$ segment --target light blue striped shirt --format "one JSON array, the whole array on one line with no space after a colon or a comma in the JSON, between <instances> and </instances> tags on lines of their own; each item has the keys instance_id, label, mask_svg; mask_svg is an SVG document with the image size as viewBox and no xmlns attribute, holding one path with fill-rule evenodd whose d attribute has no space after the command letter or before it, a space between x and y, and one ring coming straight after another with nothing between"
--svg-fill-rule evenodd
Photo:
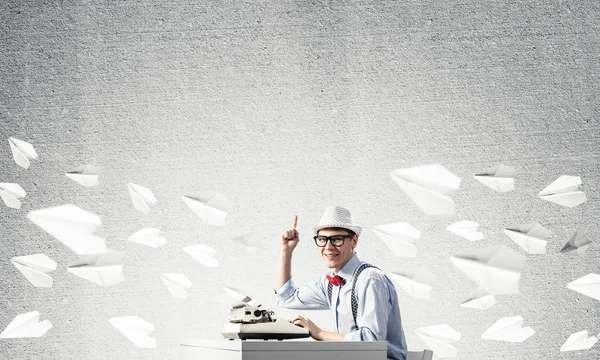
<instances>
[{"instance_id":1,"label":"light blue striped shirt","mask_svg":"<svg viewBox=\"0 0 600 360\"><path fill-rule=\"evenodd\" d=\"M406 342L402 326L397 294L394 286L388 277L381 271L375 268L367 268L362 271L357 280L355 291L358 300L357 319L358 330L353 330L354 323L351 305L351 291L354 272L364 263L355 254L341 270L338 275L347 281L344 286L333 286L331 304L328 299L327 290L328 281L325 276L313 282L298 287L291 278L277 291L278 305L285 308L296 309L332 310L335 318L335 332L345 334L345 341L387 341L387 354L388 360L405 360L407 348Z\"/></svg>"}]
</instances>

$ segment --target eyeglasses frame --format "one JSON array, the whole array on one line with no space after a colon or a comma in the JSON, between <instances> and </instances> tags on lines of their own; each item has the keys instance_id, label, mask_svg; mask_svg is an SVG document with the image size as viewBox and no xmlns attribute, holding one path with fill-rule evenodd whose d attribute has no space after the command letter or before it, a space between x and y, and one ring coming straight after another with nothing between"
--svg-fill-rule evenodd
<instances>
[{"instance_id":1,"label":"eyeglasses frame","mask_svg":"<svg viewBox=\"0 0 600 360\"><path fill-rule=\"evenodd\" d=\"M323 248L326 247L328 242L330 242L335 248L340 247L344 245L345 239L350 238L350 239L354 237L356 235L352 234L347 234L345 235L335 235L329 236L317 235L313 237L313 238L315 242L316 246ZM340 245L336 245L332 242L331 238L336 237L341 237L339 236L343 237L342 243ZM319 237L323 237L327 239L326 240L325 244L321 246L317 242Z\"/></svg>"}]
</instances>

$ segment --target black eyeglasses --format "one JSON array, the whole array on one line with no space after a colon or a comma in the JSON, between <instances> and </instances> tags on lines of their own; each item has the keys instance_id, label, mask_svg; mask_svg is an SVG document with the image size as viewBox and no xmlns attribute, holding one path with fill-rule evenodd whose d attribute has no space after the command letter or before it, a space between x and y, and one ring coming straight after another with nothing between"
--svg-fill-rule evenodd
<instances>
[{"instance_id":1,"label":"black eyeglasses","mask_svg":"<svg viewBox=\"0 0 600 360\"><path fill-rule=\"evenodd\" d=\"M314 237L315 243L318 247L324 247L327 245L327 241L329 241L333 246L338 247L343 245L345 239L347 238L351 238L355 235L346 234L348 235L337 235L326 237L328 236L316 236Z\"/></svg>"}]
</instances>

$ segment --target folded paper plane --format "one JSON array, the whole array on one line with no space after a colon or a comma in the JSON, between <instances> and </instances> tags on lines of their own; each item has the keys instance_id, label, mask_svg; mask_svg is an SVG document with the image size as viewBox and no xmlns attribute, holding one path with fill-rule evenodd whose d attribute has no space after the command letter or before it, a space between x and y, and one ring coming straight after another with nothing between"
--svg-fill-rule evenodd
<instances>
[{"instance_id":1,"label":"folded paper plane","mask_svg":"<svg viewBox=\"0 0 600 360\"><path fill-rule=\"evenodd\" d=\"M33 255L14 257L10 260L13 264L27 279L32 284L36 287L52 287L53 283L53 278L46 274L57 269L57 263L43 254L36 254Z\"/></svg>"},{"instance_id":2,"label":"folded paper plane","mask_svg":"<svg viewBox=\"0 0 600 360\"><path fill-rule=\"evenodd\" d=\"M186 246L183 250L190 255L204 266L207 267L217 267L219 264L218 260L214 258L215 253L216 255L216 250L210 247L203 244L197 244L199 245Z\"/></svg>"},{"instance_id":3,"label":"folded paper plane","mask_svg":"<svg viewBox=\"0 0 600 360\"><path fill-rule=\"evenodd\" d=\"M565 245L563 247L560 252L563 253L576 253L582 257L589 247L591 243L591 239L587 236L585 227L581 226Z\"/></svg>"},{"instance_id":4,"label":"folded paper plane","mask_svg":"<svg viewBox=\"0 0 600 360\"><path fill-rule=\"evenodd\" d=\"M446 324L438 325L418 328L415 331L416 335L429 347L438 358L456 358L458 352L456 348L450 344L460 340L461 334L450 326Z\"/></svg>"},{"instance_id":5,"label":"folded paper plane","mask_svg":"<svg viewBox=\"0 0 600 360\"><path fill-rule=\"evenodd\" d=\"M129 237L128 240L132 242L148 246L155 248L157 248L167 243L166 238L160 236L160 229L156 228L144 228Z\"/></svg>"},{"instance_id":6,"label":"folded paper plane","mask_svg":"<svg viewBox=\"0 0 600 360\"><path fill-rule=\"evenodd\" d=\"M521 272L526 260L525 256L503 245L489 247L465 250L451 257L451 260L454 265L477 284L481 288L490 293L498 295L519 294L519 281L521 276Z\"/></svg>"},{"instance_id":7,"label":"folded paper plane","mask_svg":"<svg viewBox=\"0 0 600 360\"><path fill-rule=\"evenodd\" d=\"M578 187L582 184L580 176L568 176L564 175L560 177L539 193L539 197L544 200L568 207L575 207L586 201L587 197L583 191L577 191Z\"/></svg>"},{"instance_id":8,"label":"folded paper plane","mask_svg":"<svg viewBox=\"0 0 600 360\"><path fill-rule=\"evenodd\" d=\"M27 142L10 137L9 142L15 163L24 168L28 169L30 165L30 159L36 159L38 156L33 146Z\"/></svg>"},{"instance_id":9,"label":"folded paper plane","mask_svg":"<svg viewBox=\"0 0 600 360\"><path fill-rule=\"evenodd\" d=\"M430 294L436 279L435 275L425 269L423 269L409 271L402 273L389 273L388 275L391 280L413 298L418 299L430 299Z\"/></svg>"},{"instance_id":10,"label":"folded paper plane","mask_svg":"<svg viewBox=\"0 0 600 360\"><path fill-rule=\"evenodd\" d=\"M560 350L562 352L570 351L585 350L589 349L594 346L594 345L598 340L597 336L592 336L588 337L588 332L585 330L572 334L561 347Z\"/></svg>"},{"instance_id":11,"label":"folded paper plane","mask_svg":"<svg viewBox=\"0 0 600 360\"><path fill-rule=\"evenodd\" d=\"M100 217L87 211L83 210L72 204L66 204L60 206L32 211L27 214L28 219L47 232L59 241L76 253L81 255L98 254L106 252L106 244L104 239L91 234L100 227L101 223Z\"/></svg>"},{"instance_id":12,"label":"folded paper plane","mask_svg":"<svg viewBox=\"0 0 600 360\"><path fill-rule=\"evenodd\" d=\"M516 225L505 228L504 233L508 236L523 249L530 254L546 254L547 239L551 236L551 231L536 223L530 223L532 224Z\"/></svg>"},{"instance_id":13,"label":"folded paper plane","mask_svg":"<svg viewBox=\"0 0 600 360\"><path fill-rule=\"evenodd\" d=\"M477 309L482 310L486 310L494 306L497 302L494 295L482 289L476 289L469 297L469 298L460 305L461 307Z\"/></svg>"},{"instance_id":14,"label":"folded paper plane","mask_svg":"<svg viewBox=\"0 0 600 360\"><path fill-rule=\"evenodd\" d=\"M421 232L406 222L402 222L396 223L375 226L373 230L375 233L397 257L416 257L417 249L414 244L421 237Z\"/></svg>"},{"instance_id":15,"label":"folded paper plane","mask_svg":"<svg viewBox=\"0 0 600 360\"><path fill-rule=\"evenodd\" d=\"M0 338L21 338L42 337L53 325L49 320L39 321L40 317L40 313L36 311L16 316L0 335Z\"/></svg>"},{"instance_id":16,"label":"folded paper plane","mask_svg":"<svg viewBox=\"0 0 600 360\"><path fill-rule=\"evenodd\" d=\"M233 288L224 286L226 287L223 287L224 292L234 301L230 304L232 307L241 305L260 306L257 302L250 297L246 295L243 294L237 290Z\"/></svg>"},{"instance_id":17,"label":"folded paper plane","mask_svg":"<svg viewBox=\"0 0 600 360\"><path fill-rule=\"evenodd\" d=\"M591 273L580 278L567 284L567 288L593 298L600 301L600 274Z\"/></svg>"},{"instance_id":18,"label":"folded paper plane","mask_svg":"<svg viewBox=\"0 0 600 360\"><path fill-rule=\"evenodd\" d=\"M184 274L178 273L161 273L160 276L161 281L163 282L173 297L182 299L186 299L188 294L186 290L192 287L192 283Z\"/></svg>"},{"instance_id":19,"label":"folded paper plane","mask_svg":"<svg viewBox=\"0 0 600 360\"><path fill-rule=\"evenodd\" d=\"M511 167L501 164L484 170L474 175L475 180L498 192L506 192L514 190L514 183L515 169Z\"/></svg>"},{"instance_id":20,"label":"folded paper plane","mask_svg":"<svg viewBox=\"0 0 600 360\"><path fill-rule=\"evenodd\" d=\"M206 224L212 226L224 226L226 216L233 206L233 204L221 194L211 191L206 191L190 195L181 196L183 200L194 213Z\"/></svg>"},{"instance_id":21,"label":"folded paper plane","mask_svg":"<svg viewBox=\"0 0 600 360\"><path fill-rule=\"evenodd\" d=\"M153 325L137 316L127 316L125 317L118 317L109 319L110 324L120 332L129 340L139 348L156 348L156 340L148 336L155 330Z\"/></svg>"},{"instance_id":22,"label":"folded paper plane","mask_svg":"<svg viewBox=\"0 0 600 360\"><path fill-rule=\"evenodd\" d=\"M148 214L150 209L150 205L156 204L157 200L151 190L145 187L131 183L128 183L128 187L129 191L134 207L139 211L145 214Z\"/></svg>"},{"instance_id":23,"label":"folded paper plane","mask_svg":"<svg viewBox=\"0 0 600 360\"><path fill-rule=\"evenodd\" d=\"M530 327L522 327L524 319L520 316L513 317L508 317L502 318L497 321L481 335L481 339L509 342L522 342L532 336L536 332Z\"/></svg>"},{"instance_id":24,"label":"folded paper plane","mask_svg":"<svg viewBox=\"0 0 600 360\"><path fill-rule=\"evenodd\" d=\"M458 222L457 222L446 227L446 230L463 238L473 242L484 239L483 233L477 231L480 225L476 222L463 220Z\"/></svg>"},{"instance_id":25,"label":"folded paper plane","mask_svg":"<svg viewBox=\"0 0 600 360\"><path fill-rule=\"evenodd\" d=\"M14 183L0 183L0 196L4 202L6 206L16 209L20 209L21 205L21 201L19 199L25 198L26 194L23 188L19 185Z\"/></svg>"},{"instance_id":26,"label":"folded paper plane","mask_svg":"<svg viewBox=\"0 0 600 360\"><path fill-rule=\"evenodd\" d=\"M446 194L459 189L461 180L442 165L435 164L394 170L390 173L392 178L407 195L425 214L432 215L453 215L455 212L455 202Z\"/></svg>"},{"instance_id":27,"label":"folded paper plane","mask_svg":"<svg viewBox=\"0 0 600 360\"><path fill-rule=\"evenodd\" d=\"M99 173L98 168L92 165L86 164L65 173L66 176L78 183L86 187L90 187L98 185L98 175Z\"/></svg>"},{"instance_id":28,"label":"folded paper plane","mask_svg":"<svg viewBox=\"0 0 600 360\"><path fill-rule=\"evenodd\" d=\"M258 249L262 247L259 244L260 239L264 237L263 232L259 230L248 233L243 234L232 238L232 242L242 245L249 248L254 248Z\"/></svg>"},{"instance_id":29,"label":"folded paper plane","mask_svg":"<svg viewBox=\"0 0 600 360\"><path fill-rule=\"evenodd\" d=\"M84 256L78 261L71 264L68 268L68 272L102 286L110 286L121 282L125 280L122 271L122 253L112 250L108 250L105 254Z\"/></svg>"}]
</instances>

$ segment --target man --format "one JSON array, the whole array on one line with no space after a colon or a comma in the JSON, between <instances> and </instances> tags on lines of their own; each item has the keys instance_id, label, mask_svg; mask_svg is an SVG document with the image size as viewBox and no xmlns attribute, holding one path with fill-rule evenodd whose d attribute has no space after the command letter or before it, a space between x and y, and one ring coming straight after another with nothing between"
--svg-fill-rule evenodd
<instances>
[{"instance_id":1,"label":"man","mask_svg":"<svg viewBox=\"0 0 600 360\"><path fill-rule=\"evenodd\" d=\"M285 308L308 309L332 309L335 320L335 332L323 331L310 320L299 315L290 321L294 324L308 329L310 334L315 340L360 341L387 341L387 358L395 360L405 360L407 346L401 322L397 296L394 286L382 271L360 260L355 251L362 228L355 225L350 211L340 206L330 206L325 211L318 225L313 228L315 244L327 266L333 271L320 279L302 286L297 286L293 280L291 272L292 254L299 241L299 234L296 228L298 217L294 217L293 228L281 233L281 257L277 290L278 304Z\"/></svg>"}]
</instances>

